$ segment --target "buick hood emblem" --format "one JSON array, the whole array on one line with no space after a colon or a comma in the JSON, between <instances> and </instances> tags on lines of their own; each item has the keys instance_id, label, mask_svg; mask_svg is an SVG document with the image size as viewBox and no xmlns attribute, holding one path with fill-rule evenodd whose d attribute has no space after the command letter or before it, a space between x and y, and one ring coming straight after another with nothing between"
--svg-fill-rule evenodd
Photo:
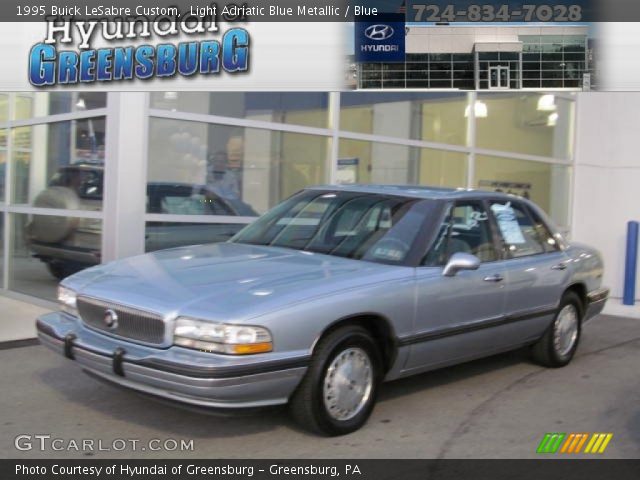
<instances>
[{"instance_id":1,"label":"buick hood emblem","mask_svg":"<svg viewBox=\"0 0 640 480\"><path fill-rule=\"evenodd\" d=\"M117 328L118 324L118 317L117 313L113 310L111 309L107 309L104 314L103 321L106 327L110 329L114 329Z\"/></svg>"},{"instance_id":2,"label":"buick hood emblem","mask_svg":"<svg viewBox=\"0 0 640 480\"><path fill-rule=\"evenodd\" d=\"M377 24L369 26L365 29L364 34L368 39L379 41L385 40L393 36L394 30L391 26L382 24Z\"/></svg>"}]
</instances>

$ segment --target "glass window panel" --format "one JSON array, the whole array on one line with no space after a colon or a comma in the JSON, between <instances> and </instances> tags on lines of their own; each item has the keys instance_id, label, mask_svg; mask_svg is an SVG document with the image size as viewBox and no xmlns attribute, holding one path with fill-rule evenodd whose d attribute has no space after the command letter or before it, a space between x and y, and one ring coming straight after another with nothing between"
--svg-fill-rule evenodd
<instances>
[{"instance_id":1,"label":"glass window panel","mask_svg":"<svg viewBox=\"0 0 640 480\"><path fill-rule=\"evenodd\" d=\"M5 94L0 94L0 122L6 122L9 118L9 96Z\"/></svg>"},{"instance_id":2,"label":"glass window panel","mask_svg":"<svg viewBox=\"0 0 640 480\"><path fill-rule=\"evenodd\" d=\"M585 56L584 52L580 53L573 53L565 52L564 55L564 60L567 61L577 61L582 62L585 60Z\"/></svg>"},{"instance_id":3,"label":"glass window panel","mask_svg":"<svg viewBox=\"0 0 640 480\"><path fill-rule=\"evenodd\" d=\"M14 111L13 116L15 120L21 120L28 119L33 117L33 94L16 94L14 106Z\"/></svg>"},{"instance_id":4,"label":"glass window panel","mask_svg":"<svg viewBox=\"0 0 640 480\"><path fill-rule=\"evenodd\" d=\"M522 66L523 71L536 70L540 70L541 66L540 62L524 62L523 61Z\"/></svg>"},{"instance_id":5,"label":"glass window panel","mask_svg":"<svg viewBox=\"0 0 640 480\"><path fill-rule=\"evenodd\" d=\"M380 79L370 79L372 80L363 79L361 86L366 89L376 89L381 88L382 83Z\"/></svg>"},{"instance_id":6,"label":"glass window panel","mask_svg":"<svg viewBox=\"0 0 640 480\"><path fill-rule=\"evenodd\" d=\"M426 80L430 77L427 71L412 71L414 72L409 71L408 73L407 71L407 80Z\"/></svg>"},{"instance_id":7,"label":"glass window panel","mask_svg":"<svg viewBox=\"0 0 640 480\"><path fill-rule=\"evenodd\" d=\"M482 94L478 97L487 105L487 117L477 118L477 145L483 148L558 158L570 158L571 146L573 142L570 125L573 120L573 102L554 95L548 103L549 97L542 100L542 94L519 95L518 94Z\"/></svg>"},{"instance_id":8,"label":"glass window panel","mask_svg":"<svg viewBox=\"0 0 640 480\"><path fill-rule=\"evenodd\" d=\"M6 171L7 153L6 149L0 147L0 203L5 203L5 185Z\"/></svg>"},{"instance_id":9,"label":"glass window panel","mask_svg":"<svg viewBox=\"0 0 640 480\"><path fill-rule=\"evenodd\" d=\"M570 175L570 167L554 164L497 157L477 155L475 165L474 186L481 189L515 194L531 200L541 207L559 225L568 226L568 214Z\"/></svg>"},{"instance_id":10,"label":"glass window panel","mask_svg":"<svg viewBox=\"0 0 640 480\"><path fill-rule=\"evenodd\" d=\"M499 60L499 56L500 56L498 52L480 52L479 55L479 59L482 60Z\"/></svg>"},{"instance_id":11,"label":"glass window panel","mask_svg":"<svg viewBox=\"0 0 640 480\"><path fill-rule=\"evenodd\" d=\"M0 252L4 253L4 229L6 228L5 223L5 218L6 218L4 213L0 212ZM4 272L4 254L0 256L0 272ZM1 279L0 277L0 288L5 288L4 281L4 276L3 274Z\"/></svg>"},{"instance_id":12,"label":"glass window panel","mask_svg":"<svg viewBox=\"0 0 640 480\"><path fill-rule=\"evenodd\" d=\"M430 63L429 67L432 72L437 71L448 71L452 68L452 64L449 62L433 62L431 63Z\"/></svg>"},{"instance_id":13,"label":"glass window panel","mask_svg":"<svg viewBox=\"0 0 640 480\"><path fill-rule=\"evenodd\" d=\"M151 96L151 107L166 110L179 111L274 122L326 128L328 123L328 94L319 92L289 92L285 93L273 92L266 93L254 92L152 92ZM364 66L365 70L373 67L379 71L379 66Z\"/></svg>"},{"instance_id":14,"label":"glass window panel","mask_svg":"<svg viewBox=\"0 0 640 480\"><path fill-rule=\"evenodd\" d=\"M461 63L453 63L453 69L456 71L463 71L469 73L473 78L474 69L474 65L471 61L471 63L465 63L459 62Z\"/></svg>"},{"instance_id":15,"label":"glass window panel","mask_svg":"<svg viewBox=\"0 0 640 480\"><path fill-rule=\"evenodd\" d=\"M43 208L94 210L100 210L102 206L105 134L105 118L98 118L59 122L12 129L13 143L12 161L14 166L13 179L13 202Z\"/></svg>"},{"instance_id":16,"label":"glass window panel","mask_svg":"<svg viewBox=\"0 0 640 480\"><path fill-rule=\"evenodd\" d=\"M341 95L340 125L341 130L403 138L431 141L450 144L463 145L467 142L465 113L466 103L466 95L462 93L435 92L425 93L376 93L348 92ZM427 79L426 75L408 72L408 79ZM451 78L451 72L447 71L443 78ZM444 80L444 83L451 87L451 80Z\"/></svg>"},{"instance_id":17,"label":"glass window panel","mask_svg":"<svg viewBox=\"0 0 640 480\"><path fill-rule=\"evenodd\" d=\"M559 82L557 79L552 79L554 80L548 79L543 79L541 82L541 87L544 88L557 88L562 87L562 81Z\"/></svg>"},{"instance_id":18,"label":"glass window panel","mask_svg":"<svg viewBox=\"0 0 640 480\"><path fill-rule=\"evenodd\" d=\"M518 60L519 58L519 53L517 52L500 52L500 60Z\"/></svg>"},{"instance_id":19,"label":"glass window panel","mask_svg":"<svg viewBox=\"0 0 640 480\"><path fill-rule=\"evenodd\" d=\"M540 88L540 80L538 79L526 79L524 80L523 81L523 87L526 88ZM537 76L539 75L534 75L535 78L539 77Z\"/></svg>"},{"instance_id":20,"label":"glass window panel","mask_svg":"<svg viewBox=\"0 0 640 480\"><path fill-rule=\"evenodd\" d=\"M407 62L427 62L429 57L428 58L428 54L407 53L405 58Z\"/></svg>"},{"instance_id":21,"label":"glass window panel","mask_svg":"<svg viewBox=\"0 0 640 480\"><path fill-rule=\"evenodd\" d=\"M383 82L383 88L404 88L405 84L404 80L385 79Z\"/></svg>"},{"instance_id":22,"label":"glass window panel","mask_svg":"<svg viewBox=\"0 0 640 480\"><path fill-rule=\"evenodd\" d=\"M517 258L545 253L544 247L540 240L537 230L531 218L521 202L516 202L509 201L505 202L492 202L491 207L496 219L501 236L510 257Z\"/></svg>"},{"instance_id":23,"label":"glass window panel","mask_svg":"<svg viewBox=\"0 0 640 480\"><path fill-rule=\"evenodd\" d=\"M406 82L406 86L409 88L428 88L428 80L425 76L425 78L421 80L412 80L408 77Z\"/></svg>"},{"instance_id":24,"label":"glass window panel","mask_svg":"<svg viewBox=\"0 0 640 480\"><path fill-rule=\"evenodd\" d=\"M452 74L451 70L433 71L433 69L430 73L430 78L440 80L451 79L452 75Z\"/></svg>"},{"instance_id":25,"label":"glass window panel","mask_svg":"<svg viewBox=\"0 0 640 480\"><path fill-rule=\"evenodd\" d=\"M245 226L245 224L224 224L220 223L216 224L188 222L147 222L145 233L145 251L149 252L169 248L192 245L211 243L224 242L228 240Z\"/></svg>"},{"instance_id":26,"label":"glass window panel","mask_svg":"<svg viewBox=\"0 0 640 480\"><path fill-rule=\"evenodd\" d=\"M461 153L391 144L347 139L341 139L339 147L338 172L338 183L413 184L454 187L466 186L467 165L466 155Z\"/></svg>"},{"instance_id":27,"label":"glass window panel","mask_svg":"<svg viewBox=\"0 0 640 480\"><path fill-rule=\"evenodd\" d=\"M525 44L539 44L540 42L540 36L538 35L521 35L523 36L519 36L519 40L523 42Z\"/></svg>"},{"instance_id":28,"label":"glass window panel","mask_svg":"<svg viewBox=\"0 0 640 480\"><path fill-rule=\"evenodd\" d=\"M12 231L11 260L9 266L9 288L18 292L50 300L55 300L58 281L64 277L100 262L101 236L101 221L96 219L85 219L70 217L18 214L12 214ZM63 230L68 233L63 235Z\"/></svg>"},{"instance_id":29,"label":"glass window panel","mask_svg":"<svg viewBox=\"0 0 640 480\"><path fill-rule=\"evenodd\" d=\"M254 216L265 211L284 198L309 185L327 183L325 167L329 137L185 121L151 118L149 133L148 189L162 187L187 189L191 196L190 206L182 208L177 200L172 204L155 200L146 207L149 213L210 214L222 214L211 209L211 201L229 209L227 215ZM200 201L209 203L206 207L194 207Z\"/></svg>"},{"instance_id":30,"label":"glass window panel","mask_svg":"<svg viewBox=\"0 0 640 480\"><path fill-rule=\"evenodd\" d=\"M433 62L450 62L452 58L452 54L430 54L430 61Z\"/></svg>"},{"instance_id":31,"label":"glass window panel","mask_svg":"<svg viewBox=\"0 0 640 480\"><path fill-rule=\"evenodd\" d=\"M586 43L586 37L583 35L566 35L564 36L563 37L563 43L566 45L580 45L584 46Z\"/></svg>"},{"instance_id":32,"label":"glass window panel","mask_svg":"<svg viewBox=\"0 0 640 480\"><path fill-rule=\"evenodd\" d=\"M16 94L14 119L20 120L73 112L81 112L106 107L106 98L107 94L104 92L39 92L32 94Z\"/></svg>"}]
</instances>

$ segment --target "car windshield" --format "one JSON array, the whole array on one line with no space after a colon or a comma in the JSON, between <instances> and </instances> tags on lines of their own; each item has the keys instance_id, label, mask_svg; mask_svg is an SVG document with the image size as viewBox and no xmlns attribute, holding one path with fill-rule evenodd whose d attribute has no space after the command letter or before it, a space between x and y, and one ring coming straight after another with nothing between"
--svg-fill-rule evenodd
<instances>
[{"instance_id":1,"label":"car windshield","mask_svg":"<svg viewBox=\"0 0 640 480\"><path fill-rule=\"evenodd\" d=\"M399 264L404 262L420 230L425 217L418 207L428 201L418 199L366 193L307 190L293 196L264 215L238 233L231 241L239 243L274 246L381 263Z\"/></svg>"}]
</instances>

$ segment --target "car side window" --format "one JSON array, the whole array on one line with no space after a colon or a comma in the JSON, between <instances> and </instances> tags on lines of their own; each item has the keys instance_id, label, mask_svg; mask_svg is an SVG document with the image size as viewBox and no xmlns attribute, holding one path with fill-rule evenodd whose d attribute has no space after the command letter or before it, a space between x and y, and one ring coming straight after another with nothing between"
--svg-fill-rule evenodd
<instances>
[{"instance_id":1,"label":"car side window","mask_svg":"<svg viewBox=\"0 0 640 480\"><path fill-rule=\"evenodd\" d=\"M533 226L538 236L539 240L542 244L546 253L554 252L560 250L560 246L556 240L553 236L548 226L547 225L536 211L530 208L528 208L529 213L533 221Z\"/></svg>"},{"instance_id":2,"label":"car side window","mask_svg":"<svg viewBox=\"0 0 640 480\"><path fill-rule=\"evenodd\" d=\"M444 266L454 253L467 253L477 256L481 262L489 262L494 261L498 258L493 241L488 215L481 202L471 201L463 201L455 204L449 211L440 227L434 243L422 262L424 266Z\"/></svg>"},{"instance_id":3,"label":"car side window","mask_svg":"<svg viewBox=\"0 0 640 480\"><path fill-rule=\"evenodd\" d=\"M545 249L540 239L533 220L523 205L518 202L509 201L491 201L491 209L496 219L497 225L507 253L510 258L517 258L544 253Z\"/></svg>"}]
</instances>

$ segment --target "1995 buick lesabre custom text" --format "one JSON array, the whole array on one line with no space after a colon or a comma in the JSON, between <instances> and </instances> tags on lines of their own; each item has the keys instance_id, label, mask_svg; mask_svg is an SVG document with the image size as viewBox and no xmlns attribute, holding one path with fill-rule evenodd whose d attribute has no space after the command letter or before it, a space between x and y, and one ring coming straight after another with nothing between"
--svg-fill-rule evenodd
<instances>
[{"instance_id":1,"label":"1995 buick lesabre custom text","mask_svg":"<svg viewBox=\"0 0 640 480\"><path fill-rule=\"evenodd\" d=\"M293 416L307 428L330 435L344 434L362 427L372 411L381 382L529 345L535 360L548 367L566 366L576 351L584 322L601 312L609 292L601 286L603 267L600 253L586 246L567 243L537 206L519 197L498 193L413 187L344 186L309 188L284 201L226 242L165 250L90 268L65 279L58 288L62 311L38 318L37 327L42 343L65 355L91 374L135 390L192 405L224 409L257 407L289 403Z\"/></svg>"}]
</instances>

